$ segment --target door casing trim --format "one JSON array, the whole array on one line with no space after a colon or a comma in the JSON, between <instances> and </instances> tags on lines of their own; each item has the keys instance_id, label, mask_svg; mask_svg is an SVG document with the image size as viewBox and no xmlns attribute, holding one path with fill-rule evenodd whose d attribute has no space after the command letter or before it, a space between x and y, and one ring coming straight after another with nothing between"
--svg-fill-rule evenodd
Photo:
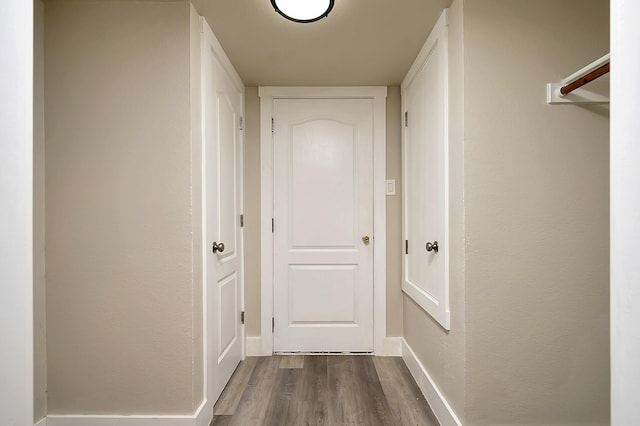
<instances>
[{"instance_id":1,"label":"door casing trim","mask_svg":"<svg viewBox=\"0 0 640 426\"><path fill-rule=\"evenodd\" d=\"M373 99L373 134L374 144L373 149L374 195L373 199L374 217L374 269L373 273L374 287L374 354L380 356L399 355L395 343L388 341L386 333L386 203L385 185L386 169L386 105L387 87L267 87L259 87L260 107L261 189L261 288L261 331L259 346L255 340L251 346L257 353L252 352L247 355L269 356L273 354L273 335L272 331L273 305L273 235L272 231L273 197L273 136L272 132L273 100L302 98L315 99Z\"/></svg>"}]
</instances>

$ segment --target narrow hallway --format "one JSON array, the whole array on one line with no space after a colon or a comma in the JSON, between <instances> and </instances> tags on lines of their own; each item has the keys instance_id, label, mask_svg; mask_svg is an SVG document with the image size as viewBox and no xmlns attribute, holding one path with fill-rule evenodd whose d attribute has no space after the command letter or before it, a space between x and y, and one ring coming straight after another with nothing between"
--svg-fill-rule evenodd
<instances>
[{"instance_id":1,"label":"narrow hallway","mask_svg":"<svg viewBox=\"0 0 640 426\"><path fill-rule=\"evenodd\" d=\"M293 356L249 357L239 365L215 407L212 426L230 425L438 425L435 417L401 358L391 358L367 356L332 356Z\"/></svg>"}]
</instances>

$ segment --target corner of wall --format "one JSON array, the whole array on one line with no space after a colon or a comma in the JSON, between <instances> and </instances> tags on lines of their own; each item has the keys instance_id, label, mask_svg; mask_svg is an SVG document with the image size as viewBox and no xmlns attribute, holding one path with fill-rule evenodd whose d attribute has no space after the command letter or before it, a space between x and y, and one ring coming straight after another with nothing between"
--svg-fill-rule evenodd
<instances>
[{"instance_id":1,"label":"corner of wall","mask_svg":"<svg viewBox=\"0 0 640 426\"><path fill-rule=\"evenodd\" d=\"M34 101L33 130L33 274L34 341L34 419L38 420L45 417L47 412L47 367L46 328L46 289L45 256L45 154L44 79L44 2L40 0L34 0L34 74L33 97Z\"/></svg>"},{"instance_id":2,"label":"corner of wall","mask_svg":"<svg viewBox=\"0 0 640 426\"><path fill-rule=\"evenodd\" d=\"M202 212L203 192L202 183L203 177L202 162L201 103L201 28L200 17L194 6L190 3L189 21L190 69L191 159L191 218L192 240L192 305L193 313L192 317L193 339L193 399L194 409L203 400L205 393L204 360L204 354L203 273L203 233Z\"/></svg>"}]
</instances>

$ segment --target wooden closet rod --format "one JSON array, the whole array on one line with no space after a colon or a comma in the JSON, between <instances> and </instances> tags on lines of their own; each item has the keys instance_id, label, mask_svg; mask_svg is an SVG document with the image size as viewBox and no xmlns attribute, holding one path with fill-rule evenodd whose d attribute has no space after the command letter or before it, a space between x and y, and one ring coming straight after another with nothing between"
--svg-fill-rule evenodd
<instances>
[{"instance_id":1,"label":"wooden closet rod","mask_svg":"<svg viewBox=\"0 0 640 426\"><path fill-rule=\"evenodd\" d=\"M594 80L610 72L610 61L599 67L565 86L561 87L560 91L562 95L566 95L581 87Z\"/></svg>"},{"instance_id":2,"label":"wooden closet rod","mask_svg":"<svg viewBox=\"0 0 640 426\"><path fill-rule=\"evenodd\" d=\"M552 105L561 104L605 104L610 102L609 96L590 91L588 88L581 88L586 84L608 73L610 69L610 54L607 54L558 82L550 83L547 84L547 103Z\"/></svg>"}]
</instances>

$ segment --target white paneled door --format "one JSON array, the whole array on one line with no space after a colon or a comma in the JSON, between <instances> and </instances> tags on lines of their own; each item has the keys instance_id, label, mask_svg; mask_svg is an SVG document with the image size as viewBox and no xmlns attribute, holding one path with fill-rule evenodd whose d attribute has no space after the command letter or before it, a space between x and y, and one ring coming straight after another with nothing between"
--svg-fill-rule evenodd
<instances>
[{"instance_id":1,"label":"white paneled door","mask_svg":"<svg viewBox=\"0 0 640 426\"><path fill-rule=\"evenodd\" d=\"M215 52L213 33L205 26L203 41L203 127L205 167L205 206L203 219L205 228L205 280L207 359L207 398L216 401L240 361L242 356L242 341L240 316L242 297L242 250L240 220L241 192L241 138L240 121L243 98L242 90L236 86L220 62Z\"/></svg>"},{"instance_id":2,"label":"white paneled door","mask_svg":"<svg viewBox=\"0 0 640 426\"><path fill-rule=\"evenodd\" d=\"M373 352L373 215L373 99L275 99L274 106L274 351L279 352L354 351Z\"/></svg>"},{"instance_id":3,"label":"white paneled door","mask_svg":"<svg viewBox=\"0 0 640 426\"><path fill-rule=\"evenodd\" d=\"M404 198L403 202L405 246L403 290L428 312L446 329L450 328L448 261L449 251L448 222L448 76L446 9L428 39L402 85L403 103L406 112L403 143Z\"/></svg>"}]
</instances>

